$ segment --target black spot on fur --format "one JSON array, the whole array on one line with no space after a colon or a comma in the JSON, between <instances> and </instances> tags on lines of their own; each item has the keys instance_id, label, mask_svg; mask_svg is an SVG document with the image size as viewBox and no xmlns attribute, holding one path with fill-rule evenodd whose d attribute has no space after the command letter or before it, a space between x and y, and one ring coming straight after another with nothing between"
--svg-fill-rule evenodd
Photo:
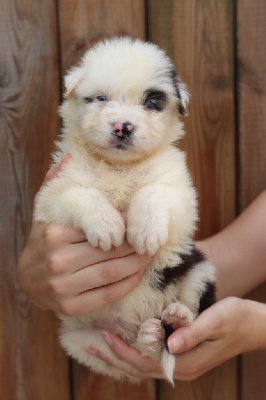
<instances>
[{"instance_id":1,"label":"black spot on fur","mask_svg":"<svg viewBox=\"0 0 266 400\"><path fill-rule=\"evenodd\" d=\"M215 293L216 292L214 284L209 282L206 287L206 289L202 296L200 300L199 309L199 314L201 313L212 305L216 302L216 298Z\"/></svg>"},{"instance_id":2,"label":"black spot on fur","mask_svg":"<svg viewBox=\"0 0 266 400\"><path fill-rule=\"evenodd\" d=\"M176 95L176 96L178 99L179 100L178 109L181 115L186 115L186 110L182 104L181 101L181 97L179 89L179 76L176 70L174 68L168 72L172 80L173 85L175 89Z\"/></svg>"},{"instance_id":3,"label":"black spot on fur","mask_svg":"<svg viewBox=\"0 0 266 400\"><path fill-rule=\"evenodd\" d=\"M150 102L154 103L155 107L153 110L155 110L159 112L163 110L165 108L167 101L167 97L166 93L160 90L152 89L148 89L144 94L143 106L145 103Z\"/></svg>"},{"instance_id":4,"label":"black spot on fur","mask_svg":"<svg viewBox=\"0 0 266 400\"><path fill-rule=\"evenodd\" d=\"M93 98L85 97L84 100L85 103L92 103L93 102Z\"/></svg>"},{"instance_id":5,"label":"black spot on fur","mask_svg":"<svg viewBox=\"0 0 266 400\"><path fill-rule=\"evenodd\" d=\"M169 325L167 325L163 323L162 324L164 331L165 335L164 336L163 344L167 349L167 341L170 336L174 331L174 329Z\"/></svg>"},{"instance_id":6,"label":"black spot on fur","mask_svg":"<svg viewBox=\"0 0 266 400\"><path fill-rule=\"evenodd\" d=\"M205 260L205 259L202 253L194 247L193 246L192 252L189 254L185 254L181 255L181 263L175 267L167 267L163 269L161 279L158 286L161 291L163 291L169 284L173 283L178 280L182 277L186 275L191 269L195 267L195 265Z\"/></svg>"}]
</instances>

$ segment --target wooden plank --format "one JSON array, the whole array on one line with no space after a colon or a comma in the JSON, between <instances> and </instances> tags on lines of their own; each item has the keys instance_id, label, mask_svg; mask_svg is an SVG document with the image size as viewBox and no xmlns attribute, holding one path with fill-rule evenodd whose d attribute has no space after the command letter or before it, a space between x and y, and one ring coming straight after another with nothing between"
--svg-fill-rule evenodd
<instances>
[{"instance_id":1,"label":"wooden plank","mask_svg":"<svg viewBox=\"0 0 266 400\"><path fill-rule=\"evenodd\" d=\"M0 188L5 197L1 202L0 249L0 381L1 399L24 400L69 399L68 361L58 344L55 318L52 313L40 311L29 303L26 297L21 291L16 280L16 265L21 251L25 244L30 228L33 198L42 181L44 174L47 169L51 143L58 131L58 121L57 110L59 94L58 83L56 16L55 3L51 0L40 2L6 0L0 0L1 18L0 42L1 46L0 80L1 98L0 128L1 132L0 157L0 167L1 173Z\"/></svg>"},{"instance_id":2,"label":"wooden plank","mask_svg":"<svg viewBox=\"0 0 266 400\"><path fill-rule=\"evenodd\" d=\"M266 351L254 351L244 354L242 357L242 377L241 381L242 383L242 400L261 400L266 398L266 384L265 380L266 374ZM264 284L249 294L248 298L253 300L263 302L261 303L266 303L266 285Z\"/></svg>"},{"instance_id":3,"label":"wooden plank","mask_svg":"<svg viewBox=\"0 0 266 400\"><path fill-rule=\"evenodd\" d=\"M266 118L265 114L266 100L266 48L265 44L266 30L266 3L258 0L250 2L246 0L238 0L237 8L238 12L238 35L239 95L240 158L239 162L240 176L239 199L240 210L244 209L266 186ZM248 353L242 356L242 400L260 400L266 398L266 353L257 351ZM266 303L266 285L262 285L259 289L252 292L248 297L254 300Z\"/></svg>"},{"instance_id":4,"label":"wooden plank","mask_svg":"<svg viewBox=\"0 0 266 400\"><path fill-rule=\"evenodd\" d=\"M240 139L240 207L242 211L266 186L266 117L265 113L266 97L266 48L265 44L266 30L266 3L261 1L257 0L251 2L247 0L238 0L238 32L239 82L239 117Z\"/></svg>"},{"instance_id":5,"label":"wooden plank","mask_svg":"<svg viewBox=\"0 0 266 400\"><path fill-rule=\"evenodd\" d=\"M112 0L112 2L105 0L81 0L77 2L74 0L59 0L61 51L62 74L64 74L71 65L76 64L85 51L87 49L96 42L101 39L118 35L129 35L132 37L144 39L145 29L144 0L138 0L133 2L129 0ZM75 362L73 369L74 373L73 378L74 382L73 391L74 400L87 400L89 395L96 400L112 399L121 400L127 399L154 400L156 395L155 382L149 379L140 385L131 385L127 383L119 383L113 380L93 373L82 367Z\"/></svg>"},{"instance_id":6,"label":"wooden plank","mask_svg":"<svg viewBox=\"0 0 266 400\"><path fill-rule=\"evenodd\" d=\"M60 30L62 66L63 75L67 69L77 62L87 49L101 39L117 36L123 36L128 35L134 38L139 38L144 39L145 30L144 0L137 0L133 2L130 0L112 0L112 2L105 0L81 0L77 2L74 0L66 0L68 1L59 0Z\"/></svg>"},{"instance_id":7,"label":"wooden plank","mask_svg":"<svg viewBox=\"0 0 266 400\"><path fill-rule=\"evenodd\" d=\"M145 380L138 385L134 385L127 382L118 382L110 378L95 374L75 363L74 374L74 399L83 400L87 399L96 400L117 400L115 399L124 400L156 400L156 390L155 381L152 379Z\"/></svg>"},{"instance_id":8,"label":"wooden plank","mask_svg":"<svg viewBox=\"0 0 266 400\"><path fill-rule=\"evenodd\" d=\"M233 220L235 215L235 141L234 98L233 37L233 3L229 0L224 1L212 0L199 1L193 0L189 1L185 0L171 1L150 0L148 4L149 16L149 39L163 47L174 61L181 77L188 84L191 95L189 110L189 117L184 121L187 133L183 146L188 152L188 162L199 196L200 223L198 237L204 237L213 234ZM175 390L160 384L160 399L198 399L237 399L237 363L234 359L190 383L177 382Z\"/></svg>"}]
</instances>

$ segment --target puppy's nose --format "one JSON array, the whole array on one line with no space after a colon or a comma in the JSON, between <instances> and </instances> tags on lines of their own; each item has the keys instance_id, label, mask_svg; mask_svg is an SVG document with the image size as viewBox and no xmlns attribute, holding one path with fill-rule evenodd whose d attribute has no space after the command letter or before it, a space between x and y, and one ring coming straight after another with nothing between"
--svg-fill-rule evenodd
<instances>
[{"instance_id":1,"label":"puppy's nose","mask_svg":"<svg viewBox=\"0 0 266 400\"><path fill-rule=\"evenodd\" d=\"M127 121L123 123L121 122L117 122L115 123L113 128L113 132L117 137L122 138L130 136L134 130L134 127L132 123Z\"/></svg>"}]
</instances>

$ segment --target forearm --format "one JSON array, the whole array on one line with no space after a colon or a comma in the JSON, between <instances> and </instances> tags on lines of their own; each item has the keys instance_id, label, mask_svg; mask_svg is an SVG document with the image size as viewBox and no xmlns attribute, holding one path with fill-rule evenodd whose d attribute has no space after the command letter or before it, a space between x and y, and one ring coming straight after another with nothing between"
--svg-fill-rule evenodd
<instances>
[{"instance_id":1,"label":"forearm","mask_svg":"<svg viewBox=\"0 0 266 400\"><path fill-rule=\"evenodd\" d=\"M246 311L246 321L247 329L246 333L247 341L247 348L243 351L258 350L266 350L266 305L255 301L247 300L241 300L245 303Z\"/></svg>"},{"instance_id":2,"label":"forearm","mask_svg":"<svg viewBox=\"0 0 266 400\"><path fill-rule=\"evenodd\" d=\"M266 191L264 191L242 214L225 229L212 237L196 243L196 245L216 267L217 275L217 298L221 299L228 296L235 296L242 297L250 291L266 280Z\"/></svg>"}]
</instances>

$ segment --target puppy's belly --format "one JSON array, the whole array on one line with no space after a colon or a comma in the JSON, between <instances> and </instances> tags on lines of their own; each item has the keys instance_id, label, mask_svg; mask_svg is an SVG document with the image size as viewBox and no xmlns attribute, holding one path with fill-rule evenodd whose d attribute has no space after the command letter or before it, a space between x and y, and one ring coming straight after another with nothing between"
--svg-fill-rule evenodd
<instances>
[{"instance_id":1,"label":"puppy's belly","mask_svg":"<svg viewBox=\"0 0 266 400\"><path fill-rule=\"evenodd\" d=\"M146 319L151 318L160 313L163 307L163 298L162 293L153 291L148 285L142 283L120 301L113 303L93 312L77 317L59 315L62 323L60 339L62 346L70 356L76 359L81 363L89 367L96 372L108 375L116 379L123 379L126 377L133 382L137 382L136 378L121 371L120 369L110 366L105 362L86 352L86 348L92 346L103 354L115 363L119 362L117 358L105 341L103 337L103 332L108 331L117 334L122 340L131 345L136 341L141 323ZM146 290L140 288L143 284Z\"/></svg>"}]
</instances>

